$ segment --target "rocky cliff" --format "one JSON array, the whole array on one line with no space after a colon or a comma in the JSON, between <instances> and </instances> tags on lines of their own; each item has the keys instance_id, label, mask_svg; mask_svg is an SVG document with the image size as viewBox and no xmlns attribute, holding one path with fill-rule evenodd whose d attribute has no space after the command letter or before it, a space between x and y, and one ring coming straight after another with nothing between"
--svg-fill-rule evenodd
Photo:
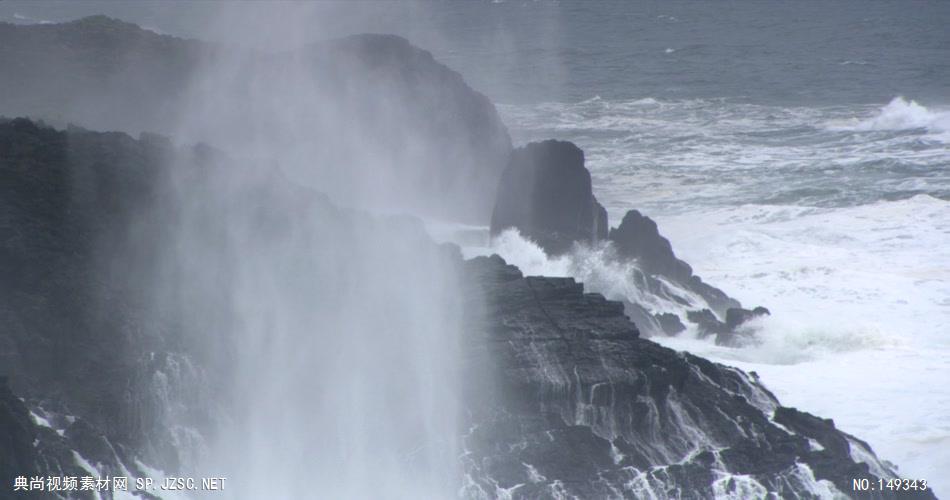
<instances>
[{"instance_id":1,"label":"rocky cliff","mask_svg":"<svg viewBox=\"0 0 950 500\"><path fill-rule=\"evenodd\" d=\"M575 242L593 243L607 238L607 212L593 195L590 172L584 167L584 152L571 142L551 140L537 143L531 143L514 151L499 183L490 225L490 233L494 237L507 228L516 228L525 236L536 242L551 255L567 253Z\"/></svg>"},{"instance_id":2,"label":"rocky cliff","mask_svg":"<svg viewBox=\"0 0 950 500\"><path fill-rule=\"evenodd\" d=\"M746 321L769 313L765 308L743 309L740 303L721 290L704 282L687 263L676 257L670 241L662 236L656 223L636 210L629 211L618 226L609 230L607 213L594 196L590 173L584 165L584 152L572 142L549 140L529 144L514 151L500 181L491 220L490 235L494 238L506 229L513 228L553 257L571 256L577 243L591 248L607 243L609 259L632 265L630 280L651 297L649 302L632 300L627 297L614 297L624 302L627 313L646 336L676 334L685 330L684 322L695 324L699 335L712 335L720 344L734 344L745 340L736 334Z\"/></svg>"},{"instance_id":3,"label":"rocky cliff","mask_svg":"<svg viewBox=\"0 0 950 500\"><path fill-rule=\"evenodd\" d=\"M468 308L474 328L467 342L465 357L470 380L482 380L485 372L495 375L486 385L469 387L469 430L464 439L465 493L474 498L822 498L852 495L852 478L896 477L892 469L875 457L866 443L835 428L834 423L784 406L751 375L681 352L676 352L639 337L636 327L624 316L622 303L608 301L598 294L584 293L582 285L566 278L525 277L498 257L473 259L465 264L470 286ZM868 497L889 499L900 495L883 492ZM915 496L932 498L927 492Z\"/></svg>"},{"instance_id":4,"label":"rocky cliff","mask_svg":"<svg viewBox=\"0 0 950 500\"><path fill-rule=\"evenodd\" d=\"M97 130L119 130L134 134L144 131L172 134L193 143L201 141L232 152L239 148L306 148L298 154L314 159L301 165L282 165L290 174L313 179L324 192L347 200L359 193L442 218L484 223L488 220L497 184L511 149L510 137L493 104L483 95L470 88L458 73L436 61L430 53L397 36L365 34L316 43L287 52L264 53L162 35L102 15L61 24L37 25L0 24L0 116L30 116L61 125L73 123ZM368 194L367 179L378 179ZM327 165L328 171L317 171L317 165Z\"/></svg>"},{"instance_id":5,"label":"rocky cliff","mask_svg":"<svg viewBox=\"0 0 950 500\"><path fill-rule=\"evenodd\" d=\"M39 425L40 452L56 456L39 460L47 473L82 470L70 450L108 466L106 470L121 471L119 457L130 455L173 471L180 463L178 444L188 438L169 425L170 414L199 428L208 419L207 409L193 403L202 396L198 388L199 370L182 354L185 346L175 318L158 310L160 294L148 285L172 269L163 266L157 251L160 241L174 233L176 216L165 191L170 163L202 165L208 152L200 148L176 151L166 139L146 134L137 140L120 133L96 133L76 128L62 132L24 119L0 120L0 297L0 323L0 375L9 377L12 389L26 400ZM135 471L134 460L123 465Z\"/></svg>"}]
</instances>

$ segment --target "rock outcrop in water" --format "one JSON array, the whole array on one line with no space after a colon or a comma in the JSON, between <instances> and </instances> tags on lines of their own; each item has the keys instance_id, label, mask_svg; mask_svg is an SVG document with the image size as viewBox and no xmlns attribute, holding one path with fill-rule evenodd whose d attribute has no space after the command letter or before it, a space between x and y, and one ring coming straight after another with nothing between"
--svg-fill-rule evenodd
<instances>
[{"instance_id":1,"label":"rock outcrop in water","mask_svg":"<svg viewBox=\"0 0 950 500\"><path fill-rule=\"evenodd\" d=\"M742 372L684 353L676 352L642 338L623 314L623 305L583 291L582 285L565 278L523 277L519 271L496 256L465 262L470 287L468 307L474 327L466 342L466 380L482 380L484 372L494 374L489 385L468 387L469 431L464 441L465 493L476 498L705 498L728 496L742 498L814 498L851 494L852 478L894 477L893 471L876 459L867 444L835 428L833 423L783 406L755 379ZM886 491L872 496L889 499L899 496ZM933 498L930 493L920 493L919 498Z\"/></svg>"},{"instance_id":2,"label":"rock outcrop in water","mask_svg":"<svg viewBox=\"0 0 950 500\"><path fill-rule=\"evenodd\" d=\"M739 303L720 290L703 282L700 277L693 274L692 269L687 263L677 258L668 239L660 234L656 223L635 209L627 212L619 226L610 230L609 239L614 243L619 255L636 260L641 268L648 274L659 275L678 283L701 296L718 314L723 315L729 307L740 307Z\"/></svg>"},{"instance_id":3,"label":"rock outcrop in water","mask_svg":"<svg viewBox=\"0 0 950 500\"><path fill-rule=\"evenodd\" d=\"M592 191L591 176L584 164L584 152L571 142L549 140L530 144L515 150L500 182L491 221L490 233L493 238L508 228L516 228L521 235L538 244L548 255L556 256L568 253L575 243L592 244L607 240L613 244L615 258L636 263L636 275L629 278L642 284L645 289L679 309L687 309L686 320L696 325L702 335L715 335L718 343L731 345L737 341L736 333L742 323L761 314L742 309L741 304L721 290L704 282L687 263L677 258L668 239L660 234L656 223L636 210L628 211L618 227L609 229L606 211L597 201ZM674 335L686 329L676 313L623 299L625 310L645 335Z\"/></svg>"},{"instance_id":4,"label":"rock outcrop in water","mask_svg":"<svg viewBox=\"0 0 950 500\"><path fill-rule=\"evenodd\" d=\"M292 51L269 54L163 35L109 17L95 16L61 24L24 25L0 24L0 116L27 116L61 125L73 123L97 130L119 130L136 135L143 131L180 134L184 124L193 124L196 110L234 126L200 130L203 135L179 139L206 142L225 149L225 141L252 142L259 131L252 124L284 134L300 134L299 140L320 143L316 150L328 164L343 165L362 176L380 178L388 196L409 210L433 214L443 218L483 223L489 219L497 185L511 150L510 137L493 104L485 96L469 87L458 73L435 60L430 53L397 36L364 34L314 44ZM339 181L339 190L347 189L347 182L328 174L324 182ZM289 124L280 111L293 110L296 122ZM377 171L358 172L371 158ZM302 102L318 102L319 109L301 109ZM278 138L269 146L280 147Z\"/></svg>"},{"instance_id":5,"label":"rock outcrop in water","mask_svg":"<svg viewBox=\"0 0 950 500\"><path fill-rule=\"evenodd\" d=\"M516 228L524 236L534 241L552 256L567 252L575 242L591 243L605 239L607 235L607 213L592 194L591 175L584 165L584 152L571 142L549 140L543 142L531 143L514 151L500 181L491 221L490 232L493 237L508 228Z\"/></svg>"}]
</instances>

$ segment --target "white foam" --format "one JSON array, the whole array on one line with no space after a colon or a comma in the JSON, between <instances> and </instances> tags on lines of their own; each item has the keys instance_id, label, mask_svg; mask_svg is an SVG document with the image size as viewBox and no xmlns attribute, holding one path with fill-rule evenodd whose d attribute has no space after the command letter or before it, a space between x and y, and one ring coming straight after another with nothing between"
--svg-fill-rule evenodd
<instances>
[{"instance_id":1,"label":"white foam","mask_svg":"<svg viewBox=\"0 0 950 500\"><path fill-rule=\"evenodd\" d=\"M940 134L950 132L950 110L937 111L929 109L913 100L908 100L901 96L897 96L872 117L862 119L856 118L844 123L833 123L830 128L838 130L870 131L875 130L902 130L925 129Z\"/></svg>"},{"instance_id":2,"label":"white foam","mask_svg":"<svg viewBox=\"0 0 950 500\"><path fill-rule=\"evenodd\" d=\"M575 103L548 103L530 106L498 106L519 141L556 137L575 141L584 150L597 195L615 225L629 208L637 208L654 218L680 258L690 263L701 277L749 306L766 305L774 314L758 321L758 341L741 349L727 348L686 335L658 340L667 345L756 372L783 403L834 420L840 428L869 442L877 455L899 465L903 476L927 479L939 495L950 494L950 451L950 329L950 204L945 199L950 190L950 148L950 111L942 104L899 97L876 105L787 106L754 104L726 99L658 100L649 98L621 101L597 98ZM597 249L587 249L586 266L577 251L568 259L546 259L536 249L510 238L491 249L534 274L572 275L585 282L586 289L610 296L634 294L622 269L596 264Z\"/></svg>"},{"instance_id":3,"label":"white foam","mask_svg":"<svg viewBox=\"0 0 950 500\"><path fill-rule=\"evenodd\" d=\"M941 389L950 375L950 343L944 325L950 324L950 269L950 260L950 203L923 195L903 200L836 209L749 205L657 218L662 232L670 238L678 254L693 265L699 275L750 305L764 304L772 309L774 315L757 320L757 343L739 349L720 346L687 334L655 340L675 349L685 350L756 373L784 404L834 419L840 428L870 442L878 456L901 465L903 475L927 479L939 492L946 487L938 472L950 469L950 392ZM506 231L486 247L465 249L468 254L498 253L530 275L573 276L584 282L588 290L647 303L660 310L678 307L648 295L629 281L630 269L609 258L606 247L577 247L569 255L549 259L538 246L513 231Z\"/></svg>"},{"instance_id":4,"label":"white foam","mask_svg":"<svg viewBox=\"0 0 950 500\"><path fill-rule=\"evenodd\" d=\"M904 477L927 479L939 495L950 489L950 483L942 472L950 469L950 394L944 382L950 378L950 300L950 203L922 195L907 199L832 210L797 207L739 206L657 219L661 230L673 241L674 247L704 278L747 303L768 305L774 314L762 321L759 344L738 350L688 338L656 339L663 344L756 372L785 405L834 419L838 427L869 442L877 456L898 464Z\"/></svg>"}]
</instances>

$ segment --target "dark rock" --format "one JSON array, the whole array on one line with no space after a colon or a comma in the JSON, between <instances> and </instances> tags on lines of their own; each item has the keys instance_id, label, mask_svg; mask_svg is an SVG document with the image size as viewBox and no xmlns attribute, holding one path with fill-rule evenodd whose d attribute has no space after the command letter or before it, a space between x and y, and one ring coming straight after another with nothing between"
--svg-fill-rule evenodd
<instances>
[{"instance_id":1,"label":"dark rock","mask_svg":"<svg viewBox=\"0 0 950 500\"><path fill-rule=\"evenodd\" d=\"M636 210L627 211L619 227L610 230L610 239L617 248L618 254L637 260L645 272L663 275L680 282L686 283L692 276L692 269L688 264L676 258L669 240L660 235L656 223Z\"/></svg>"},{"instance_id":2,"label":"dark rock","mask_svg":"<svg viewBox=\"0 0 950 500\"><path fill-rule=\"evenodd\" d=\"M726 311L725 324L729 329L733 331L744 323L758 317L770 315L770 311L764 307L760 306L751 310L740 308L730 308Z\"/></svg>"},{"instance_id":3,"label":"dark rock","mask_svg":"<svg viewBox=\"0 0 950 500\"><path fill-rule=\"evenodd\" d=\"M287 181L278 173L249 168L208 147L173 149L169 142L148 134L137 140L123 133L96 133L73 127L64 132L24 119L0 120L0 323L0 359L13 361L0 366L14 390L26 397L57 429L35 428L41 472L82 476L72 452L78 453L105 474L136 470L139 462L174 474L193 453L180 429L206 436L215 428L212 418L234 371L227 297L231 273L222 220L229 216L231 237L247 238L243 245L259 241L286 242L301 227L318 227L347 246L389 257L391 248L366 249L362 234L372 234L388 242L411 237L426 243L404 250L432 249L419 259L431 264L438 259L461 261L459 248L433 245L419 220L406 217L377 218L336 208L325 197ZM217 256L212 260L183 258L174 250L185 234L198 249ZM251 174L265 177L250 185L226 182L233 178L251 179ZM301 243L298 256L313 257L313 248ZM193 280L195 265L209 281ZM326 259L312 259L310 265L330 265ZM190 218L180 217L186 205Z\"/></svg>"},{"instance_id":4,"label":"dark rock","mask_svg":"<svg viewBox=\"0 0 950 500\"><path fill-rule=\"evenodd\" d=\"M55 119L58 126L73 122L97 130L119 130L134 134L146 131L177 133L196 105L209 107L205 112L228 124L246 125L199 131L204 135L187 140L208 142L222 148L260 138L259 127L304 134L320 146L312 166L323 165L330 171L320 177L322 190L336 189L334 195L349 196L359 179L385 178L386 193L394 204L446 218L481 223L488 221L499 179L511 151L511 139L492 102L468 86L459 74L435 60L432 55L398 36L365 34L313 44L288 52L270 54L159 34L119 20L96 16L60 24L19 25L0 23L0 115ZM299 95L303 87L312 91L305 100L285 102L310 117L306 133L288 129L284 114L272 113L274 98ZM201 94L219 66L228 68L212 100ZM254 104L260 94L267 95L267 107Z\"/></svg>"},{"instance_id":5,"label":"dark rock","mask_svg":"<svg viewBox=\"0 0 950 500\"><path fill-rule=\"evenodd\" d=\"M659 497L710 498L720 494L791 497L813 497L814 477L831 481L842 492L851 492L851 477L892 477L893 471L874 457L871 464L853 461L847 447L861 443L823 420L782 406L756 379L737 370L668 349L639 337L620 306L588 293L572 279L524 277L497 256L475 258L464 265L467 280L466 313L472 329L465 338L463 377L468 382L462 399L466 414L463 464L468 480L462 495L493 497L502 489L512 498L628 498ZM896 498L897 493L884 491L881 497ZM919 498L934 498L928 493L919 493ZM813 442L825 445L819 452Z\"/></svg>"},{"instance_id":6,"label":"dark rock","mask_svg":"<svg viewBox=\"0 0 950 500\"><path fill-rule=\"evenodd\" d=\"M691 322L697 324L699 333L703 337L713 335L728 334L730 330L725 323L721 322L711 310L706 309L687 312L687 319Z\"/></svg>"},{"instance_id":7,"label":"dark rock","mask_svg":"<svg viewBox=\"0 0 950 500\"><path fill-rule=\"evenodd\" d=\"M560 254L569 250L574 242L592 242L605 239L607 232L607 212L597 201L592 192L590 172L584 167L584 152L570 142L549 140L530 144L514 151L499 183L490 229L492 237L509 228L516 228L524 236L536 242L550 255Z\"/></svg>"},{"instance_id":8,"label":"dark rock","mask_svg":"<svg viewBox=\"0 0 950 500\"><path fill-rule=\"evenodd\" d=\"M0 377L0 483L7 492L12 492L15 479L22 476L28 480L34 477L63 476L81 477L91 474L76 462L74 447L66 439L52 429L35 423L26 404L12 392L5 377ZM61 498L49 492L33 490L34 491L17 491L11 498L46 499ZM81 500L91 500L96 497L89 491L78 491L69 497ZM123 471L114 467L105 469L109 475L117 474L124 475ZM4 493L3 498L9 498Z\"/></svg>"},{"instance_id":9,"label":"dark rock","mask_svg":"<svg viewBox=\"0 0 950 500\"><path fill-rule=\"evenodd\" d=\"M641 305L622 298L621 302L624 304L624 312L629 319L636 325L641 334L646 337L650 337L663 333L663 329L660 322L651 312Z\"/></svg>"},{"instance_id":10,"label":"dark rock","mask_svg":"<svg viewBox=\"0 0 950 500\"><path fill-rule=\"evenodd\" d=\"M678 315L670 313L661 313L654 315L664 333L668 335L676 335L686 330L686 327L682 323Z\"/></svg>"},{"instance_id":11,"label":"dark rock","mask_svg":"<svg viewBox=\"0 0 950 500\"><path fill-rule=\"evenodd\" d=\"M69 443L71 448L78 450L90 463L108 466L113 470L118 470L118 460L115 451L104 434L81 418L77 418L65 431L65 436Z\"/></svg>"},{"instance_id":12,"label":"dark rock","mask_svg":"<svg viewBox=\"0 0 950 500\"><path fill-rule=\"evenodd\" d=\"M353 126L345 127L333 119L325 128L312 132L326 142L345 144L360 143L355 152L347 150L326 153L326 160L344 165L347 170L365 168L361 175L376 178L389 173L387 190L404 192L394 202L421 212L483 224L489 220L500 176L508 162L512 147L510 137L493 104L487 97L469 87L460 74L437 61L429 52L414 46L404 38L392 35L360 34L309 46L288 55L292 61L303 57L311 62L310 73L326 97L319 104L330 117L346 117ZM360 155L366 148L385 158L391 172L382 172L378 160L364 167L353 163L369 163Z\"/></svg>"},{"instance_id":13,"label":"dark rock","mask_svg":"<svg viewBox=\"0 0 950 500\"><path fill-rule=\"evenodd\" d=\"M809 453L802 455L802 459L815 473L816 478L832 481L838 488L844 491L851 487L852 478L857 478L877 476L894 477L887 475L889 471L880 469L877 464L858 462L849 463L835 460L833 457L851 453L852 448L861 450L861 454L872 453L871 448L867 443L851 435L836 429L833 420L823 419L795 409L779 407L775 412L774 419L778 423L797 433L809 436L817 445L812 444ZM932 498L932 493L901 492L904 496L912 498Z\"/></svg>"},{"instance_id":14,"label":"dark rock","mask_svg":"<svg viewBox=\"0 0 950 500\"><path fill-rule=\"evenodd\" d=\"M618 227L610 230L609 238L615 246L619 256L636 260L645 273L661 276L674 281L700 295L717 314L724 314L729 307L740 307L739 302L729 297L723 292L703 282L699 277L694 275L691 266L676 257L669 241L660 234L656 223L636 210L632 210L627 213Z\"/></svg>"},{"instance_id":15,"label":"dark rock","mask_svg":"<svg viewBox=\"0 0 950 500\"><path fill-rule=\"evenodd\" d=\"M28 410L21 400L12 392L5 377L0 377L0 484L5 496L12 489L15 478L19 476L29 477L35 475L39 475L40 468L38 464L39 458L33 443L37 438L37 430L30 417ZM25 496L25 498L39 498L38 494L33 496Z\"/></svg>"},{"instance_id":16,"label":"dark rock","mask_svg":"<svg viewBox=\"0 0 950 500\"><path fill-rule=\"evenodd\" d=\"M740 308L729 308L726 312L726 322L721 321L710 309L705 309L687 312L687 319L691 322L697 324L700 336L716 335L716 344L725 345L737 345L742 341L739 337L742 325L755 318L770 314L768 309L760 306L752 310ZM752 332L745 332L747 336Z\"/></svg>"}]
</instances>

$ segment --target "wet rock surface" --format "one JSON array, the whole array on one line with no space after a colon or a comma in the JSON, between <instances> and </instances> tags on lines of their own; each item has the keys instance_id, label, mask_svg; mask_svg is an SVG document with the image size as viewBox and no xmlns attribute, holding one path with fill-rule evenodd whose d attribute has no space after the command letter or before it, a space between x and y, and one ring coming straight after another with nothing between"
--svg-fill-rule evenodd
<instances>
[{"instance_id":1,"label":"wet rock surface","mask_svg":"<svg viewBox=\"0 0 950 500\"><path fill-rule=\"evenodd\" d=\"M894 472L875 459L865 443L834 428L833 423L783 406L756 380L742 372L644 340L623 314L622 305L585 292L573 279L526 277L497 256L476 258L465 263L465 275L469 281L467 308L474 324L483 326L468 335L465 364L466 380L480 380L490 373L489 383L467 387L468 433L464 439L466 478L465 493L477 497L544 498L571 495L581 498L707 498L727 494L752 497L768 496L813 498L850 491L852 477L892 476ZM869 463L854 461L852 448L864 447ZM896 496L886 492L875 495L881 499Z\"/></svg>"},{"instance_id":2,"label":"wet rock surface","mask_svg":"<svg viewBox=\"0 0 950 500\"><path fill-rule=\"evenodd\" d=\"M261 123L285 134L300 134L300 140L321 142L318 152L325 162L359 170L372 157L376 176L383 178L395 201L409 208L451 219L483 224L489 219L499 178L511 151L511 139L491 100L471 88L458 73L437 61L430 53L395 35L359 34L276 53L261 53L224 45L160 34L107 16L94 16L59 24L18 25L0 22L0 116L45 119L61 127L71 122L96 130L117 130L136 135L143 131L178 135L198 107L234 127L214 127L186 140L228 148L228 141L260 139L241 135ZM269 107L279 110L286 106L308 117L293 128ZM253 106L254 91L275 98L266 109ZM216 106L201 92L213 84L222 106ZM320 110L300 106L319 98ZM233 76L219 79L209 68Z\"/></svg>"},{"instance_id":3,"label":"wet rock surface","mask_svg":"<svg viewBox=\"0 0 950 500\"><path fill-rule=\"evenodd\" d=\"M630 210L624 217L619 226L610 230L609 238L614 244L620 256L636 260L644 272L651 275L658 275L682 285L689 290L701 296L718 315L724 315L727 309L741 307L738 301L729 297L725 292L707 284L698 276L694 274L692 268L685 262L677 258L668 239L661 235L657 225L653 220L636 210Z\"/></svg>"},{"instance_id":4,"label":"wet rock surface","mask_svg":"<svg viewBox=\"0 0 950 500\"><path fill-rule=\"evenodd\" d=\"M618 227L609 229L606 211L597 201L593 193L590 174L584 163L584 152L572 142L549 140L529 144L515 150L500 180L489 233L493 238L508 228L515 228L522 236L534 242L550 257L570 253L575 244L594 246L607 242L612 246L610 258L635 265L627 278L649 293L672 305L673 309L657 309L656 304L639 303L623 298L625 310L645 336L680 334L687 328L681 322L685 320L698 324L700 336L714 335L724 344L734 343L735 329L752 317L752 313L741 315L741 304L721 290L704 282L687 263L677 258L669 240L661 235L655 221L635 210L628 211ZM688 317L680 318L679 314L694 308ZM736 310L730 318L725 318L730 309ZM701 316L704 309L710 317Z\"/></svg>"},{"instance_id":5,"label":"wet rock surface","mask_svg":"<svg viewBox=\"0 0 950 500\"><path fill-rule=\"evenodd\" d=\"M607 235L607 213L597 201L592 192L590 172L584 167L584 152L571 142L549 140L529 144L515 150L500 180L489 231L494 236L509 228L516 228L524 236L534 241L550 255L566 253L575 242L591 243L605 239Z\"/></svg>"}]
</instances>

